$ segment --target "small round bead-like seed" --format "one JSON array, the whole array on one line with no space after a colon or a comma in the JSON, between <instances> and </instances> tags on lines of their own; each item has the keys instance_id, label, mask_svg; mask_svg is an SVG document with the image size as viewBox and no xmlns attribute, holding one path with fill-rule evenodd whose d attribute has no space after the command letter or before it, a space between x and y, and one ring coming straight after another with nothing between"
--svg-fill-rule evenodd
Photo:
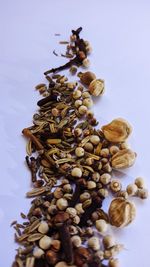
<instances>
[{"instance_id":1,"label":"small round bead-like seed","mask_svg":"<svg viewBox=\"0 0 150 267\"><path fill-rule=\"evenodd\" d=\"M100 188L98 191L98 193L100 196L105 198L108 197L109 193L107 189L105 188Z\"/></svg>"},{"instance_id":2,"label":"small round bead-like seed","mask_svg":"<svg viewBox=\"0 0 150 267\"><path fill-rule=\"evenodd\" d=\"M107 173L105 173L101 175L100 180L102 184L107 185L109 182L110 184L111 179L111 175Z\"/></svg>"},{"instance_id":3,"label":"small round bead-like seed","mask_svg":"<svg viewBox=\"0 0 150 267\"><path fill-rule=\"evenodd\" d=\"M77 157L81 157L84 156L84 148L80 147L78 147L75 149L75 153Z\"/></svg>"},{"instance_id":4,"label":"small round bead-like seed","mask_svg":"<svg viewBox=\"0 0 150 267\"><path fill-rule=\"evenodd\" d=\"M46 235L40 239L39 244L40 248L46 250L51 246L52 239L50 239L52 238Z\"/></svg>"},{"instance_id":5,"label":"small round bead-like seed","mask_svg":"<svg viewBox=\"0 0 150 267\"><path fill-rule=\"evenodd\" d=\"M77 90L73 92L73 98L75 99L79 99L80 98L82 94L80 90Z\"/></svg>"},{"instance_id":6,"label":"small round bead-like seed","mask_svg":"<svg viewBox=\"0 0 150 267\"><path fill-rule=\"evenodd\" d=\"M115 245L115 241L113 237L113 236L110 235L106 235L103 239L103 244L106 249L108 249L114 246Z\"/></svg>"},{"instance_id":7,"label":"small round bead-like seed","mask_svg":"<svg viewBox=\"0 0 150 267\"><path fill-rule=\"evenodd\" d=\"M88 189L92 189L96 188L96 183L93 181L88 181L87 183L87 187Z\"/></svg>"},{"instance_id":8,"label":"small round bead-like seed","mask_svg":"<svg viewBox=\"0 0 150 267\"><path fill-rule=\"evenodd\" d=\"M71 174L73 177L77 177L80 178L82 175L82 170L79 168L78 167L74 167L71 172Z\"/></svg>"},{"instance_id":9,"label":"small round bead-like seed","mask_svg":"<svg viewBox=\"0 0 150 267\"><path fill-rule=\"evenodd\" d=\"M82 93L82 97L83 99L86 98L90 98L92 96L88 93L90 92L86 92L86 91Z\"/></svg>"},{"instance_id":10,"label":"small round bead-like seed","mask_svg":"<svg viewBox=\"0 0 150 267\"><path fill-rule=\"evenodd\" d=\"M107 158L109 155L109 149L107 148L103 148L102 150L101 148L100 156L103 156L101 157Z\"/></svg>"},{"instance_id":11,"label":"small round bead-like seed","mask_svg":"<svg viewBox=\"0 0 150 267\"><path fill-rule=\"evenodd\" d=\"M126 189L126 190L128 194L128 195L133 196L137 193L138 188L136 184L129 184Z\"/></svg>"},{"instance_id":12,"label":"small round bead-like seed","mask_svg":"<svg viewBox=\"0 0 150 267\"><path fill-rule=\"evenodd\" d=\"M75 208L69 207L66 209L67 214L68 212L70 216L70 218L74 218L77 214L77 212Z\"/></svg>"},{"instance_id":13,"label":"small round bead-like seed","mask_svg":"<svg viewBox=\"0 0 150 267\"><path fill-rule=\"evenodd\" d=\"M83 105L84 105L88 108L92 107L93 105L93 100L90 98L85 98L83 101Z\"/></svg>"},{"instance_id":14,"label":"small round bead-like seed","mask_svg":"<svg viewBox=\"0 0 150 267\"><path fill-rule=\"evenodd\" d=\"M97 237L91 237L88 241L88 246L95 251L99 250L100 249L100 245L99 238Z\"/></svg>"},{"instance_id":15,"label":"small round bead-like seed","mask_svg":"<svg viewBox=\"0 0 150 267\"><path fill-rule=\"evenodd\" d=\"M77 214L79 215L84 213L84 209L83 208L82 203L79 203L75 205L75 209L77 210Z\"/></svg>"},{"instance_id":16,"label":"small round bead-like seed","mask_svg":"<svg viewBox=\"0 0 150 267\"><path fill-rule=\"evenodd\" d=\"M109 149L111 155L117 154L116 153L119 151L119 147L114 145L112 145Z\"/></svg>"},{"instance_id":17,"label":"small round bead-like seed","mask_svg":"<svg viewBox=\"0 0 150 267\"><path fill-rule=\"evenodd\" d=\"M137 177L135 180L135 184L136 184L138 188L143 189L145 185L144 179L141 177Z\"/></svg>"},{"instance_id":18,"label":"small round bead-like seed","mask_svg":"<svg viewBox=\"0 0 150 267\"><path fill-rule=\"evenodd\" d=\"M90 138L90 142L94 145L98 145L100 141L100 140L99 136L95 135L92 135Z\"/></svg>"},{"instance_id":19,"label":"small round bead-like seed","mask_svg":"<svg viewBox=\"0 0 150 267\"><path fill-rule=\"evenodd\" d=\"M80 100L76 100L75 103L74 103L76 108L78 108L82 105L82 101Z\"/></svg>"},{"instance_id":20,"label":"small round bead-like seed","mask_svg":"<svg viewBox=\"0 0 150 267\"><path fill-rule=\"evenodd\" d=\"M94 172L92 175L92 179L96 182L99 182L100 178L100 174L98 172Z\"/></svg>"},{"instance_id":21,"label":"small round bead-like seed","mask_svg":"<svg viewBox=\"0 0 150 267\"><path fill-rule=\"evenodd\" d=\"M61 198L57 200L56 205L57 206L59 210L65 210L68 206L68 202L65 198Z\"/></svg>"},{"instance_id":22,"label":"small round bead-like seed","mask_svg":"<svg viewBox=\"0 0 150 267\"><path fill-rule=\"evenodd\" d=\"M89 152L92 152L93 150L93 144L89 142L87 142L84 147L85 150Z\"/></svg>"},{"instance_id":23,"label":"small round bead-like seed","mask_svg":"<svg viewBox=\"0 0 150 267\"><path fill-rule=\"evenodd\" d=\"M118 259L110 259L109 261L109 265L107 266L112 267L119 267L120 266L119 261Z\"/></svg>"},{"instance_id":24,"label":"small round bead-like seed","mask_svg":"<svg viewBox=\"0 0 150 267\"><path fill-rule=\"evenodd\" d=\"M37 247L35 247L33 251L33 256L36 258L41 258L44 253L44 252L41 248Z\"/></svg>"},{"instance_id":25,"label":"small round bead-like seed","mask_svg":"<svg viewBox=\"0 0 150 267\"><path fill-rule=\"evenodd\" d=\"M77 235L73 235L75 236L71 237L71 240L74 247L80 247L82 242L81 238Z\"/></svg>"},{"instance_id":26,"label":"small round bead-like seed","mask_svg":"<svg viewBox=\"0 0 150 267\"><path fill-rule=\"evenodd\" d=\"M101 219L99 220L97 220L96 223L96 227L99 232L103 233L107 231L108 227L108 225L105 220Z\"/></svg>"},{"instance_id":27,"label":"small round bead-like seed","mask_svg":"<svg viewBox=\"0 0 150 267\"><path fill-rule=\"evenodd\" d=\"M49 231L49 227L47 222L43 221L42 221L39 226L38 229L39 232L43 234L45 234Z\"/></svg>"},{"instance_id":28,"label":"small round bead-like seed","mask_svg":"<svg viewBox=\"0 0 150 267\"><path fill-rule=\"evenodd\" d=\"M80 197L80 201L83 202L91 198L91 195L87 192L85 192L81 194Z\"/></svg>"},{"instance_id":29,"label":"small round bead-like seed","mask_svg":"<svg viewBox=\"0 0 150 267\"><path fill-rule=\"evenodd\" d=\"M87 107L83 105L81 105L78 109L79 114L84 115L85 115L87 111Z\"/></svg>"},{"instance_id":30,"label":"small round bead-like seed","mask_svg":"<svg viewBox=\"0 0 150 267\"><path fill-rule=\"evenodd\" d=\"M82 65L86 68L88 68L90 65L90 63L89 59L86 58L82 61Z\"/></svg>"}]
</instances>

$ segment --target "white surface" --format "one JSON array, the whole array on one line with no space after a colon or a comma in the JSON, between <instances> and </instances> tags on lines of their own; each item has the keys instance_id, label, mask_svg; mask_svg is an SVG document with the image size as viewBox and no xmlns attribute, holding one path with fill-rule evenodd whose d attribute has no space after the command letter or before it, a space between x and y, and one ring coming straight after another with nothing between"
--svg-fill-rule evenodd
<instances>
[{"instance_id":1,"label":"white surface","mask_svg":"<svg viewBox=\"0 0 150 267\"><path fill-rule=\"evenodd\" d=\"M0 267L10 267L15 254L15 247L13 237L13 231L9 226L10 222L19 217L20 211L28 212L29 202L24 196L30 185L30 176L24 164L25 150L25 141L21 135L22 128L31 124L32 116L36 109L36 102L39 96L34 91L34 86L38 83L44 81L43 71L61 64L65 59L55 57L52 52L55 48L61 51L64 47L57 45L58 40L66 40L72 28L83 26L83 37L91 42L93 49L93 53L91 57L91 70L95 71L99 77L104 78L106 82L106 95L98 101L94 108L97 118L104 118L108 121L116 117L124 117L132 123L134 130L130 142L138 156L135 166L128 171L130 177L123 178L126 184L135 177L141 175L147 180L147 186L150 186L149 178L150 168L149 160L150 138L150 124L149 120L150 112L150 81L149 77L150 63L150 1L125 1L79 0L73 1L27 0L23 1L19 0L1 0L0 17L0 27L1 31L0 44L0 83L1 89L0 122L1 177L0 190ZM144 203L138 200L137 218L131 226L122 230L116 231L116 236L120 242L124 243L127 249L120 255L121 267L150 267L149 260L150 248L149 244L150 230L149 223L150 219L149 200ZM62 37L56 37L53 33L61 33Z\"/></svg>"}]
</instances>

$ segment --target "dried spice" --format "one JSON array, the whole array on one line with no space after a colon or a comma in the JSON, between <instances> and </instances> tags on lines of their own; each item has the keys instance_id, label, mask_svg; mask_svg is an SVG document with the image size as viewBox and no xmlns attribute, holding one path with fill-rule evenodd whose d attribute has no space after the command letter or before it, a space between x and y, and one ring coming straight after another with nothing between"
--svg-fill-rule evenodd
<instances>
[{"instance_id":1,"label":"dried spice","mask_svg":"<svg viewBox=\"0 0 150 267\"><path fill-rule=\"evenodd\" d=\"M123 249L122 245L118 244L109 233L110 226L123 227L131 223L135 216L135 206L127 197L138 197L145 200L148 196L148 192L141 177L136 178L134 182L128 185L124 191L120 180L113 177L113 169L127 168L134 164L136 157L136 153L129 149L126 141L132 130L130 124L123 119L116 119L104 126L99 130L95 127L98 123L93 113L90 109L93 103L92 96L101 96L104 92L104 80L98 79L95 74L89 71L76 74L81 79L71 83L65 75L61 75L59 71L69 68L70 73L75 75L79 66L87 67L89 63L87 56L91 51L91 47L88 41L83 40L80 36L81 27L71 33L70 41L60 41L60 44L67 45L66 53L61 56L72 59L64 65L45 72L46 83L38 84L35 88L44 97L37 102L38 110L34 115L32 126L23 129L22 133L28 140L26 148L27 155L25 159L31 174L31 180L33 187L25 196L32 199L31 206L27 215L21 212L22 224L14 220L11 225L15 230L15 240L20 245L12 267L47 267L51 266L60 267L103 267L118 266L118 260L114 257ZM110 204L108 214L103 208L103 203L110 192L114 198ZM53 54L58 56L54 49Z\"/></svg>"}]
</instances>

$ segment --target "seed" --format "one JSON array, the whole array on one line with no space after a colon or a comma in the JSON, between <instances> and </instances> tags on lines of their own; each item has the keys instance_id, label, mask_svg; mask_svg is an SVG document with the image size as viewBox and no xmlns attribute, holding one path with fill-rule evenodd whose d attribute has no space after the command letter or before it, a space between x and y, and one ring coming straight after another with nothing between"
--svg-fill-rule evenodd
<instances>
[{"instance_id":1,"label":"seed","mask_svg":"<svg viewBox=\"0 0 150 267\"><path fill-rule=\"evenodd\" d=\"M82 104L82 100L76 100L75 103L74 103L76 108L79 108Z\"/></svg>"},{"instance_id":2,"label":"seed","mask_svg":"<svg viewBox=\"0 0 150 267\"><path fill-rule=\"evenodd\" d=\"M96 227L99 232L103 233L107 231L108 227L108 225L105 220L101 219L99 220L97 220L96 223Z\"/></svg>"},{"instance_id":3,"label":"seed","mask_svg":"<svg viewBox=\"0 0 150 267\"><path fill-rule=\"evenodd\" d=\"M81 147L77 147L75 151L75 153L77 157L81 157L84 156L84 149Z\"/></svg>"},{"instance_id":4,"label":"seed","mask_svg":"<svg viewBox=\"0 0 150 267\"><path fill-rule=\"evenodd\" d=\"M88 241L88 246L94 250L96 251L100 249L100 245L99 238L95 237L91 237Z\"/></svg>"},{"instance_id":5,"label":"seed","mask_svg":"<svg viewBox=\"0 0 150 267\"><path fill-rule=\"evenodd\" d=\"M90 138L90 142L94 145L99 145L97 144L101 141L100 140L99 136L95 135L92 135Z\"/></svg>"},{"instance_id":6,"label":"seed","mask_svg":"<svg viewBox=\"0 0 150 267\"><path fill-rule=\"evenodd\" d=\"M136 184L138 188L143 189L145 185L144 179L141 177L137 177L135 180L135 184Z\"/></svg>"},{"instance_id":7,"label":"seed","mask_svg":"<svg viewBox=\"0 0 150 267\"><path fill-rule=\"evenodd\" d=\"M57 206L59 210L65 210L68 206L68 202L65 198L61 198L57 200L56 205Z\"/></svg>"},{"instance_id":8,"label":"seed","mask_svg":"<svg viewBox=\"0 0 150 267\"><path fill-rule=\"evenodd\" d=\"M86 68L88 68L90 66L90 62L89 59L85 58L82 62L83 66Z\"/></svg>"},{"instance_id":9,"label":"seed","mask_svg":"<svg viewBox=\"0 0 150 267\"><path fill-rule=\"evenodd\" d=\"M75 99L79 99L80 98L82 94L80 90L77 90L73 92L73 98Z\"/></svg>"},{"instance_id":10,"label":"seed","mask_svg":"<svg viewBox=\"0 0 150 267\"><path fill-rule=\"evenodd\" d=\"M92 189L96 188L96 183L93 181L88 181L87 183L87 187L88 189Z\"/></svg>"},{"instance_id":11,"label":"seed","mask_svg":"<svg viewBox=\"0 0 150 267\"><path fill-rule=\"evenodd\" d=\"M74 169L73 167L71 174L73 177L78 177L79 179L82 175L82 170L80 168L76 167Z\"/></svg>"},{"instance_id":12,"label":"seed","mask_svg":"<svg viewBox=\"0 0 150 267\"><path fill-rule=\"evenodd\" d=\"M105 173L101 175L100 180L102 184L107 185L111 180L111 175L107 173Z\"/></svg>"},{"instance_id":13,"label":"seed","mask_svg":"<svg viewBox=\"0 0 150 267\"><path fill-rule=\"evenodd\" d=\"M148 197L148 190L146 189L139 189L137 193L138 197L140 197L142 199L147 199Z\"/></svg>"},{"instance_id":14,"label":"seed","mask_svg":"<svg viewBox=\"0 0 150 267\"><path fill-rule=\"evenodd\" d=\"M91 98L85 98L83 101L83 105L87 107L87 108L91 108L93 106L93 102Z\"/></svg>"},{"instance_id":15,"label":"seed","mask_svg":"<svg viewBox=\"0 0 150 267\"><path fill-rule=\"evenodd\" d=\"M120 191L122 187L120 181L116 179L115 179L113 180L112 180L110 184L110 189L113 190L111 191L115 193Z\"/></svg>"},{"instance_id":16,"label":"seed","mask_svg":"<svg viewBox=\"0 0 150 267\"><path fill-rule=\"evenodd\" d=\"M115 244L115 242L114 238L110 235L106 235L103 239L103 244L106 249L108 249L114 246Z\"/></svg>"},{"instance_id":17,"label":"seed","mask_svg":"<svg viewBox=\"0 0 150 267\"><path fill-rule=\"evenodd\" d=\"M128 185L126 190L127 190L128 195L133 196L137 193L138 188L136 184L130 184Z\"/></svg>"},{"instance_id":18,"label":"seed","mask_svg":"<svg viewBox=\"0 0 150 267\"><path fill-rule=\"evenodd\" d=\"M52 241L51 237L50 237L46 235L40 239L39 244L40 248L46 250L51 246Z\"/></svg>"},{"instance_id":19,"label":"seed","mask_svg":"<svg viewBox=\"0 0 150 267\"><path fill-rule=\"evenodd\" d=\"M78 109L78 111L81 115L85 115L87 111L87 107L85 105L81 105Z\"/></svg>"},{"instance_id":20,"label":"seed","mask_svg":"<svg viewBox=\"0 0 150 267\"><path fill-rule=\"evenodd\" d=\"M74 246L75 247L80 247L82 242L80 237L78 235L74 235L71 239L72 243Z\"/></svg>"},{"instance_id":21,"label":"seed","mask_svg":"<svg viewBox=\"0 0 150 267\"><path fill-rule=\"evenodd\" d=\"M36 258L41 258L44 253L44 251L38 247L37 247L35 248L34 248L33 252L33 256Z\"/></svg>"},{"instance_id":22,"label":"seed","mask_svg":"<svg viewBox=\"0 0 150 267\"><path fill-rule=\"evenodd\" d=\"M39 226L38 229L39 232L43 234L46 234L48 232L49 228L48 224L46 223L48 222L42 221Z\"/></svg>"}]
</instances>

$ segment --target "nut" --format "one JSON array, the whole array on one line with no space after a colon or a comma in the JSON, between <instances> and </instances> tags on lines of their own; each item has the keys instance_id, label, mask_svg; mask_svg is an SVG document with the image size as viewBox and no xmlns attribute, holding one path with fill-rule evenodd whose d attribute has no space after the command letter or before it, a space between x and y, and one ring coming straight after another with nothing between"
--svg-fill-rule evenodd
<instances>
[{"instance_id":1,"label":"nut","mask_svg":"<svg viewBox=\"0 0 150 267\"><path fill-rule=\"evenodd\" d=\"M99 136L95 135L92 135L90 138L90 142L94 145L98 145L100 141L100 140Z\"/></svg>"},{"instance_id":2,"label":"nut","mask_svg":"<svg viewBox=\"0 0 150 267\"><path fill-rule=\"evenodd\" d=\"M124 149L122 150L121 150L114 155L113 156L111 162L113 168L116 169L126 168L132 166L134 164L136 157L136 153L129 149Z\"/></svg>"},{"instance_id":3,"label":"nut","mask_svg":"<svg viewBox=\"0 0 150 267\"><path fill-rule=\"evenodd\" d=\"M117 118L119 119L114 119L113 121L108 124L103 126L102 129L103 132L105 137L108 141L117 143L122 142L124 142L128 137L132 131L132 128L130 124L125 120L121 118Z\"/></svg>"},{"instance_id":4,"label":"nut","mask_svg":"<svg viewBox=\"0 0 150 267\"><path fill-rule=\"evenodd\" d=\"M103 94L105 90L104 81L105 80L99 79L95 79L90 83L89 88L89 90L91 94L91 95L95 96L99 96Z\"/></svg>"},{"instance_id":5,"label":"nut","mask_svg":"<svg viewBox=\"0 0 150 267\"><path fill-rule=\"evenodd\" d=\"M86 85L88 85L86 86L90 85L91 82L95 79L96 79L96 75L92 72L88 71L84 73L81 73L80 78L81 82Z\"/></svg>"},{"instance_id":6,"label":"nut","mask_svg":"<svg viewBox=\"0 0 150 267\"><path fill-rule=\"evenodd\" d=\"M123 198L119 197L120 198L116 198L113 200L112 201L109 208L109 212L110 223L115 226L118 227L122 227L126 226L131 223L134 219L136 214L136 210L134 205L133 203L128 201Z\"/></svg>"}]
</instances>

